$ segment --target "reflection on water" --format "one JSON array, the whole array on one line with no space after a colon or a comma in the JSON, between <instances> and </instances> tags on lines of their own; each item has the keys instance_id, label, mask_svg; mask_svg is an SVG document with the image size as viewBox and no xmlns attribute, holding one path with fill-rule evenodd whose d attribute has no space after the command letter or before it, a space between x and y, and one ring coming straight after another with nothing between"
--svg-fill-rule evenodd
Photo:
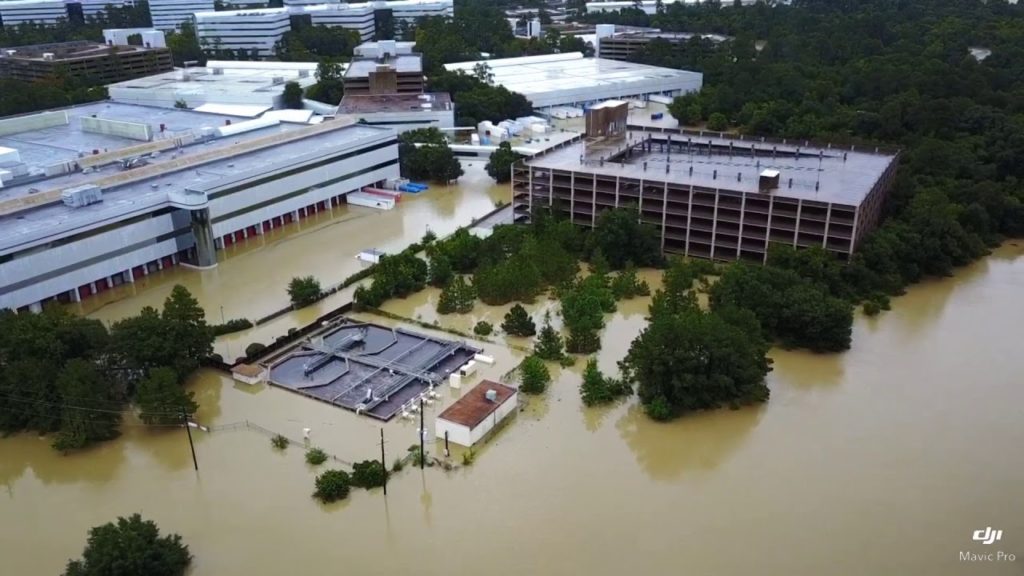
<instances>
[{"instance_id":1,"label":"reflection on water","mask_svg":"<svg viewBox=\"0 0 1024 576\"><path fill-rule=\"evenodd\" d=\"M1020 574L1024 550L1024 459L1019 458L1024 439L1024 364L1017 335L1024 312L1024 247L1007 246L961 275L913 288L878 319L856 318L853 350L835 357L774 349L775 369L769 376L772 399L761 407L701 414L666 424L650 422L633 399L605 408L583 408L578 391L582 359L571 369L552 368L553 384L482 450L473 466L453 471L407 469L392 477L386 501L379 491L355 491L346 502L324 506L310 498L316 471L304 463L301 445L275 453L266 436L249 430L195 433L200 472L195 473L183 430L153 431L127 426L122 438L80 455L60 456L43 440L26 435L0 440L0 552L6 574L55 574L82 548L88 527L137 511L184 537L197 559L193 574L353 573L358 574L461 574L483 565L490 574L713 574L717 575ZM380 424L279 389L238 386L219 374L204 370L193 379L201 423L218 425L247 420L295 437L312 427L314 444L352 461L378 457ZM609 318L599 365L610 373L643 323L646 300L636 299ZM969 536L987 525L1005 531L1001 549L1017 554L1018 562L966 568L957 560L959 550L983 551ZM417 441L415 422L397 421L384 425L389 462ZM520 360L522 352L482 343L499 361L480 377L496 378ZM395 306L409 313L427 305L412 298ZM481 307L473 314L494 318L499 312ZM428 407L428 428L441 407ZM268 259L265 268L288 264ZM538 300L533 311L553 303ZM442 443L427 444L438 454Z\"/></svg>"}]
</instances>

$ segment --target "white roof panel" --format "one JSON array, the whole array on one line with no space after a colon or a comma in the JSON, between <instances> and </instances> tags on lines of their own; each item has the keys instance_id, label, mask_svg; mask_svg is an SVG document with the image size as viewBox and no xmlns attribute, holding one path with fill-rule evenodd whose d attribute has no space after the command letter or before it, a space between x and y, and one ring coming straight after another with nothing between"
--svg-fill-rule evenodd
<instances>
[{"instance_id":1,"label":"white roof panel","mask_svg":"<svg viewBox=\"0 0 1024 576\"><path fill-rule=\"evenodd\" d=\"M207 103L194 108L195 111L216 114L241 117L254 118L272 108L270 106L254 105L228 104Z\"/></svg>"}]
</instances>

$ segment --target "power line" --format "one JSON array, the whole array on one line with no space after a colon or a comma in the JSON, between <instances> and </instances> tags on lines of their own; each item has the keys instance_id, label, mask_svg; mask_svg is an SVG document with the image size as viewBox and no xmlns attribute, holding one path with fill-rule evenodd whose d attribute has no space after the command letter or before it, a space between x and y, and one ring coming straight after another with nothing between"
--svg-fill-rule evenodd
<instances>
[{"instance_id":1,"label":"power line","mask_svg":"<svg viewBox=\"0 0 1024 576\"><path fill-rule=\"evenodd\" d=\"M112 410L73 405L69 404L49 402L35 399L29 399L0 395L0 400L7 400L29 404L44 406L58 407L64 409L68 409L91 412L117 414L123 414L125 409L116 410ZM180 412L147 412L156 416L180 416Z\"/></svg>"}]
</instances>

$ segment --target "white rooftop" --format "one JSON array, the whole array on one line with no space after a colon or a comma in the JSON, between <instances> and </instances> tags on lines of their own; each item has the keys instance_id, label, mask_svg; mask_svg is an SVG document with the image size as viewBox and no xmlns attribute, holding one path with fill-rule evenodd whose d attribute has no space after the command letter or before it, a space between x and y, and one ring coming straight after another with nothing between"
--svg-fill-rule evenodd
<instances>
[{"instance_id":1,"label":"white rooftop","mask_svg":"<svg viewBox=\"0 0 1024 576\"><path fill-rule=\"evenodd\" d=\"M272 107L283 91L285 82L294 81L304 88L316 83L315 72L318 64L311 62L221 61L210 60L205 67L192 67L108 85L108 91L111 99L118 102L167 107L172 107L182 100L190 109L205 104L244 105Z\"/></svg>"},{"instance_id":2,"label":"white rooftop","mask_svg":"<svg viewBox=\"0 0 1024 576\"><path fill-rule=\"evenodd\" d=\"M495 84L525 95L536 108L576 104L620 98L642 97L647 94L675 94L699 90L702 85L702 74L694 72L598 58L586 58L579 52L467 62L444 65L448 71L461 70L471 75L477 63L484 63L490 68Z\"/></svg>"}]
</instances>

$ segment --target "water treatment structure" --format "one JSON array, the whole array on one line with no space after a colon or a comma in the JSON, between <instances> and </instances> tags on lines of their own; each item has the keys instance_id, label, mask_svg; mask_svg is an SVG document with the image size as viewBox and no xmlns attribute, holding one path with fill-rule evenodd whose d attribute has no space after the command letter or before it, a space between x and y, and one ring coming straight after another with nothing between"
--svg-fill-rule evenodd
<instances>
[{"instance_id":1,"label":"water treatment structure","mask_svg":"<svg viewBox=\"0 0 1024 576\"><path fill-rule=\"evenodd\" d=\"M269 371L269 383L322 401L385 421L404 411L418 410L418 400L422 397L432 398L433 389L446 381L449 375L474 358L481 350L462 342L446 340L407 330L341 319L336 325L310 338L272 364Z\"/></svg>"},{"instance_id":2,"label":"water treatment structure","mask_svg":"<svg viewBox=\"0 0 1024 576\"><path fill-rule=\"evenodd\" d=\"M657 228L663 251L707 259L765 261L771 243L800 247L818 246L847 259L879 220L882 206L894 180L898 154L852 147L815 146L809 143L732 137L716 132L693 132L626 125L623 106L599 106L587 112L590 117L600 116L603 123L588 121L588 138L517 163L512 169L512 203L516 221L527 221L534 206L550 206L579 225L594 226L602 210L627 207L637 211L640 220Z\"/></svg>"}]
</instances>

